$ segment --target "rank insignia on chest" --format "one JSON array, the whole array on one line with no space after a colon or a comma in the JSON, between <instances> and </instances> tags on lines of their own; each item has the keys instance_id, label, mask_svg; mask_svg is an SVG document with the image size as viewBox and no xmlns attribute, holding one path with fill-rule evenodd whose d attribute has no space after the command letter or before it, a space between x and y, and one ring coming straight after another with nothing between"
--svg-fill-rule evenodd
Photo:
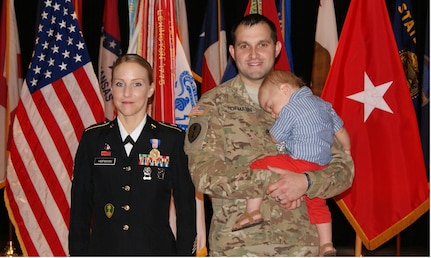
<instances>
[{"instance_id":1,"label":"rank insignia on chest","mask_svg":"<svg viewBox=\"0 0 431 258\"><path fill-rule=\"evenodd\" d=\"M141 165L147 166L164 167L169 167L169 156L159 155L161 156L155 157L150 154L139 154L138 157L139 157L139 161L138 164Z\"/></svg>"}]
</instances>

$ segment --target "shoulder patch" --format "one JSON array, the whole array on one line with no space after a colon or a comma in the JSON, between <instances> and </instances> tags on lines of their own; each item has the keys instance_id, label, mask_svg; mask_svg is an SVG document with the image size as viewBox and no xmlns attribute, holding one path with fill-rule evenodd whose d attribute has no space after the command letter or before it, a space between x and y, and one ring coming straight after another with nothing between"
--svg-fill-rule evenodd
<instances>
[{"instance_id":1,"label":"shoulder patch","mask_svg":"<svg viewBox=\"0 0 431 258\"><path fill-rule=\"evenodd\" d=\"M209 106L204 104L198 104L194 106L193 107L191 111L190 110L189 116L200 116L205 114L209 108Z\"/></svg>"},{"instance_id":2,"label":"shoulder patch","mask_svg":"<svg viewBox=\"0 0 431 258\"><path fill-rule=\"evenodd\" d=\"M182 132L183 130L177 126L178 125L168 123L160 122L159 123L160 125L173 129L178 130L176 131Z\"/></svg>"},{"instance_id":3,"label":"shoulder patch","mask_svg":"<svg viewBox=\"0 0 431 258\"><path fill-rule=\"evenodd\" d=\"M109 125L111 121L109 120L107 120L101 123L92 125L86 128L85 131L87 131L97 128L103 127Z\"/></svg>"},{"instance_id":4,"label":"shoulder patch","mask_svg":"<svg viewBox=\"0 0 431 258\"><path fill-rule=\"evenodd\" d=\"M207 136L208 127L208 123L209 117L207 116L201 116L197 117L191 117L189 127L187 128L186 135L184 143L184 149L189 156L192 153L197 155L203 150L205 140Z\"/></svg>"},{"instance_id":5,"label":"shoulder patch","mask_svg":"<svg viewBox=\"0 0 431 258\"><path fill-rule=\"evenodd\" d=\"M190 143L193 143L197 138L200 134L201 130L202 129L200 124L198 123L194 123L189 127L187 136Z\"/></svg>"}]
</instances>

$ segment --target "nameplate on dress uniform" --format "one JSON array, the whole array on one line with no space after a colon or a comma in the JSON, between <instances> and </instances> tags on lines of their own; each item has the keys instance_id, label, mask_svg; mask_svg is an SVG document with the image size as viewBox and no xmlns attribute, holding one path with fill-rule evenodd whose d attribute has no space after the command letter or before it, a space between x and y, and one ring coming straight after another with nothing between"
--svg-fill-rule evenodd
<instances>
[{"instance_id":1,"label":"nameplate on dress uniform","mask_svg":"<svg viewBox=\"0 0 431 258\"><path fill-rule=\"evenodd\" d=\"M112 157L95 157L94 160L94 165L115 165L116 161L116 158Z\"/></svg>"}]
</instances>

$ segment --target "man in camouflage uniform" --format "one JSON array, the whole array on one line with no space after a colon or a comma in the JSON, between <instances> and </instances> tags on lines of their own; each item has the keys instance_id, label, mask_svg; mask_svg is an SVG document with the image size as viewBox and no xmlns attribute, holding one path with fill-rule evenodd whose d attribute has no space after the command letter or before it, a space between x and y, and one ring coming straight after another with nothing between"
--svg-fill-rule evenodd
<instances>
[{"instance_id":1,"label":"man in camouflage uniform","mask_svg":"<svg viewBox=\"0 0 431 258\"><path fill-rule=\"evenodd\" d=\"M203 95L198 104L190 114L190 121L185 143L185 150L189 158L189 168L196 188L212 197L213 216L210 228L209 244L210 256L318 256L319 244L316 227L309 222L306 205L301 204L301 196L306 194L310 197L330 198L342 192L351 186L354 174L352 158L343 152L338 143L334 143L332 160L328 167L323 170L309 173L309 181L305 175L277 169L251 171L248 167L251 162L260 157L277 153L276 148L270 140L268 130L275 120L258 105L257 93L261 83L266 75L273 67L275 60L281 49L281 42L277 41L274 23L259 14L252 14L244 17L232 31L233 45L228 46L230 53L236 62L239 73L235 78L217 87ZM260 197L265 195L261 210L264 220L263 224L238 231L232 232L232 226L245 210L246 198Z\"/></svg>"}]
</instances>

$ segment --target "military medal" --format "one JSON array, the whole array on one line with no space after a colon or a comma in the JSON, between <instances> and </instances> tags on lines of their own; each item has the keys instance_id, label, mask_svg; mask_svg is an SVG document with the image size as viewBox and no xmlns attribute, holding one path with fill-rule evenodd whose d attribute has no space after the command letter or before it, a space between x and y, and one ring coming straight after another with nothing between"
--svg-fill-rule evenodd
<instances>
[{"instance_id":1,"label":"military medal","mask_svg":"<svg viewBox=\"0 0 431 258\"><path fill-rule=\"evenodd\" d=\"M158 148L159 148L160 144L160 139L156 139L154 138L149 140L151 145L152 149L148 154L142 154L144 153L138 154L139 161L138 162L139 166L140 165L146 166L143 171L144 173L143 179L146 180L151 180L151 168L149 168L153 166L158 167L169 167L169 156L161 155L161 154ZM162 170L158 170L157 174L157 178L162 180L164 179L165 171L163 168Z\"/></svg>"},{"instance_id":2,"label":"military medal","mask_svg":"<svg viewBox=\"0 0 431 258\"><path fill-rule=\"evenodd\" d=\"M151 177L151 168L149 167L145 167L143 170L143 180L149 180L153 179Z\"/></svg>"},{"instance_id":3,"label":"military medal","mask_svg":"<svg viewBox=\"0 0 431 258\"><path fill-rule=\"evenodd\" d=\"M152 146L152 150L150 151L149 156L153 158L157 158L160 157L160 151L158 149L160 142L160 140L158 139L150 139L150 142Z\"/></svg>"}]
</instances>

